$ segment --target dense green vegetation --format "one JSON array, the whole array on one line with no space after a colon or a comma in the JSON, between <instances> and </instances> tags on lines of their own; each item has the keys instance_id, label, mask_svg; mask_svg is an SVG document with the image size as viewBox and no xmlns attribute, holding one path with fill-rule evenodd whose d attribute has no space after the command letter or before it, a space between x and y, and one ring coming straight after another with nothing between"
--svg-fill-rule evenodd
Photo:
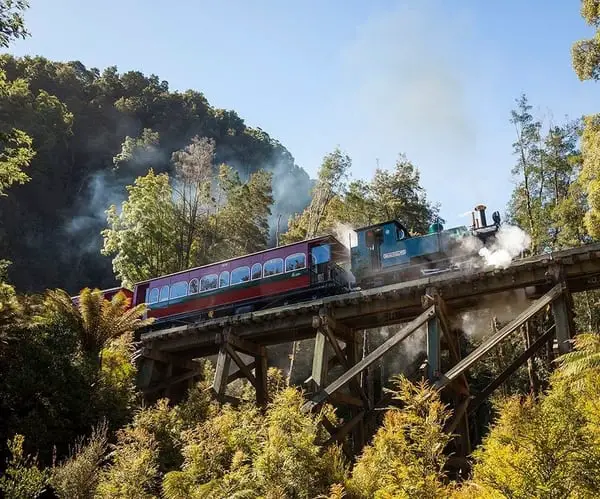
<instances>
[{"instance_id":1,"label":"dense green vegetation","mask_svg":"<svg viewBox=\"0 0 600 499\"><path fill-rule=\"evenodd\" d=\"M379 169L369 181L350 181L351 159L338 148L325 156L314 186L284 147L260 130L246 127L236 113L212 108L199 92L174 93L154 76L87 69L78 63L56 63L38 57L18 59L4 54L0 62L0 227L0 338L0 489L7 498L32 498L49 489L60 498L228 498L232 497L369 498L588 498L600 496L600 317L597 291L575 296L578 332L574 351L556 359L547 347L521 368L473 418L478 434L469 477L459 482L448 474L446 445L452 437L444 429L453 412L429 385L397 377L392 385L396 403L382 416L382 424L355 461L348 460L340 444L324 446L329 437L321 422L341 423L330 405L315 414L302 413L303 394L275 367L268 371L269 404L264 411L249 402L236 407L214 401L210 394L213 366L206 361L203 376L177 405L164 398L148 407L135 387L134 333L146 324L143 305L130 310L124 295L106 302L96 290L84 289L76 307L67 294L90 282L101 287L120 281L125 283L264 248L274 242L289 242L349 226L399 218L416 234L438 217L439 207L428 200L415 165L402 155L390 170ZM515 127L515 188L509 204L510 220L530 233L533 252L587 244L600 235L599 158L600 118L596 115L548 127L532 114L527 96L520 96L509 118ZM482 386L546 329L546 319L541 316L469 373L473 388ZM27 34L22 16L26 1L0 0L0 46ZM600 37L573 46L573 66L580 79L600 79ZM600 18L600 6L596 0L582 0L582 17L594 27ZM251 385L242 381L233 388L242 400L253 400ZM280 213L290 226L278 234L272 230ZM295 348L292 360L297 366L307 351ZM307 196L284 196L286 184ZM481 339L467 338L469 349Z\"/></svg>"},{"instance_id":2,"label":"dense green vegetation","mask_svg":"<svg viewBox=\"0 0 600 499\"><path fill-rule=\"evenodd\" d=\"M186 147L192 147L194 137L209 139L214 143L214 174L219 175L219 165L225 163L245 182L251 175L263 170L272 176L274 201L265 217L282 217L283 227L291 214L304 208L309 199L310 181L306 172L296 165L292 156L283 146L261 129L248 127L235 112L211 107L204 95L197 91L171 92L166 81L134 71L119 73L115 66L100 71L77 62L59 63L40 57L16 58L5 54L0 57L0 135L2 139L0 154L0 195L12 186L0 209L0 255L12 261L9 273L12 281L24 292L41 292L47 287L60 287L74 293L88 284L105 288L115 284L109 257L101 255L102 239L100 232L106 225L105 211L112 204L120 205L127 195L126 187L151 167L157 175L162 173L186 175L181 169ZM2 21L6 34L0 41L6 47L9 37L22 33L22 22L14 16L20 11L13 11L22 2L5 2ZM256 244L267 244L262 233ZM264 183L267 179L257 178L254 183ZM293 186L294 196L286 193Z\"/></svg>"}]
</instances>

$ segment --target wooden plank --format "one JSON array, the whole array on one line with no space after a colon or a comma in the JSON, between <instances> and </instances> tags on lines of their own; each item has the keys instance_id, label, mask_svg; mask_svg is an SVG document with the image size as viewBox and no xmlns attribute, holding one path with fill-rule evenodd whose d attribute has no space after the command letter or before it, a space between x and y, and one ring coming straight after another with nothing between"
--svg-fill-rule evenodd
<instances>
[{"instance_id":1,"label":"wooden plank","mask_svg":"<svg viewBox=\"0 0 600 499\"><path fill-rule=\"evenodd\" d=\"M218 356L213 383L213 391L216 393L217 397L221 397L225 395L231 360L224 345L220 349Z\"/></svg>"},{"instance_id":2,"label":"wooden plank","mask_svg":"<svg viewBox=\"0 0 600 499\"><path fill-rule=\"evenodd\" d=\"M327 445L336 441L341 442L348 433L360 422L361 422L365 414L365 411L361 411L350 420L341 427L336 429L335 434L327 441L325 445Z\"/></svg>"},{"instance_id":3,"label":"wooden plank","mask_svg":"<svg viewBox=\"0 0 600 499\"><path fill-rule=\"evenodd\" d=\"M567 306L566 296L563 295L555 300L552 306L552 311L556 327L556 336L560 355L571 351L571 332L569 316L569 312Z\"/></svg>"},{"instance_id":4,"label":"wooden plank","mask_svg":"<svg viewBox=\"0 0 600 499\"><path fill-rule=\"evenodd\" d=\"M227 380L227 384L229 384L236 380L241 378L245 376L244 375L242 371L238 368L238 369L229 375ZM247 365L248 369L252 370L256 368L256 364L255 362L251 362L251 363Z\"/></svg>"},{"instance_id":5,"label":"wooden plank","mask_svg":"<svg viewBox=\"0 0 600 499\"><path fill-rule=\"evenodd\" d=\"M262 356L255 356L254 364L256 365L255 371L256 383L256 387L255 385L257 404L261 407L265 407L268 402L268 392L267 379L268 361L266 348L261 347Z\"/></svg>"},{"instance_id":6,"label":"wooden plank","mask_svg":"<svg viewBox=\"0 0 600 499\"><path fill-rule=\"evenodd\" d=\"M234 346L236 350L249 355L257 356L261 356L261 349L259 345L257 345L234 334L230 331L226 331L223 336L223 341L224 341Z\"/></svg>"},{"instance_id":7,"label":"wooden plank","mask_svg":"<svg viewBox=\"0 0 600 499\"><path fill-rule=\"evenodd\" d=\"M321 389L326 385L328 372L327 349L327 341L325 333L320 327L316 333L313 353L312 380L315 385L317 390Z\"/></svg>"},{"instance_id":8,"label":"wooden plank","mask_svg":"<svg viewBox=\"0 0 600 499\"><path fill-rule=\"evenodd\" d=\"M427 323L427 357L428 361L427 368L427 374L430 382L434 381L440 373L441 367L441 356L440 331L438 317L432 317Z\"/></svg>"},{"instance_id":9,"label":"wooden plank","mask_svg":"<svg viewBox=\"0 0 600 499\"><path fill-rule=\"evenodd\" d=\"M334 393L330 396L330 401L333 403L343 405L349 405L359 407L364 407L363 401L359 398L343 392L338 391Z\"/></svg>"},{"instance_id":10,"label":"wooden plank","mask_svg":"<svg viewBox=\"0 0 600 499\"><path fill-rule=\"evenodd\" d=\"M395 335L391 337L364 358L359 362L353 366L345 373L323 390L315 395L313 399L304 404L303 410L308 411L317 405L323 402L333 393L350 381L357 374L368 367L401 341L405 339L412 334L435 314L435 308L432 306Z\"/></svg>"},{"instance_id":11,"label":"wooden plank","mask_svg":"<svg viewBox=\"0 0 600 499\"><path fill-rule=\"evenodd\" d=\"M556 326L553 325L540 337L516 358L491 382L478 394L470 400L469 409L469 413L473 413L484 400L505 381L525 362L537 352L552 335Z\"/></svg>"},{"instance_id":12,"label":"wooden plank","mask_svg":"<svg viewBox=\"0 0 600 499\"><path fill-rule=\"evenodd\" d=\"M517 317L498 332L492 335L477 348L444 375L434 386L439 389L446 386L465 372L484 355L501 342L523 324L555 300L563 291L563 286L559 283L547 293L537 300Z\"/></svg>"},{"instance_id":13,"label":"wooden plank","mask_svg":"<svg viewBox=\"0 0 600 499\"><path fill-rule=\"evenodd\" d=\"M323 328L328 339L333 348L336 355L342 365L346 370L350 370L351 364L343 353L331 328L327 322L324 328ZM358 393L365 404L368 408L369 400L366 394L360 384L360 380L358 374L349 380L353 389Z\"/></svg>"},{"instance_id":14,"label":"wooden plank","mask_svg":"<svg viewBox=\"0 0 600 499\"><path fill-rule=\"evenodd\" d=\"M257 385L256 379L248 367L244 362L239 356L230 343L225 343L224 347L228 354L242 372L246 378L256 389Z\"/></svg>"},{"instance_id":15,"label":"wooden plank","mask_svg":"<svg viewBox=\"0 0 600 499\"><path fill-rule=\"evenodd\" d=\"M195 376L200 376L202 372L198 371L190 371L176 376L172 376L157 384L143 389L143 393L146 394L154 393L160 391L178 383L185 381L194 377Z\"/></svg>"}]
</instances>

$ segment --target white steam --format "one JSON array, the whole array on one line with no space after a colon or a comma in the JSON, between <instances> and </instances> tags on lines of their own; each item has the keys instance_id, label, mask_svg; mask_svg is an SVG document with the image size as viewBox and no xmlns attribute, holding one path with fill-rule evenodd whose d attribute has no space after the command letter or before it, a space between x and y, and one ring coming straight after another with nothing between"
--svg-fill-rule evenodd
<instances>
[{"instance_id":1,"label":"white steam","mask_svg":"<svg viewBox=\"0 0 600 499\"><path fill-rule=\"evenodd\" d=\"M526 250L530 248L531 242L531 238L528 234L518 227L510 225L504 224L499 229L495 235L488 241L486 245L478 238L474 236L468 236L460 240L460 247L452 254L451 261L456 262L463 260L467 257L471 263L476 263L474 259L470 258L470 255L478 255L482 258L484 267L492 267L496 269L504 269L510 266L512 261L519 256Z\"/></svg>"},{"instance_id":2,"label":"white steam","mask_svg":"<svg viewBox=\"0 0 600 499\"><path fill-rule=\"evenodd\" d=\"M527 298L525 290L519 289L516 290L498 293L482 297L478 305L476 310L468 310L458 315L453 322L454 327L463 331L466 336L472 339L480 340L492 333L492 321L495 317L499 322L506 322L513 319L527 308L531 303Z\"/></svg>"},{"instance_id":3,"label":"white steam","mask_svg":"<svg viewBox=\"0 0 600 499\"><path fill-rule=\"evenodd\" d=\"M350 249L352 247L357 245L357 235L353 228L350 225L337 222L336 223L333 229L334 234L338 241L343 244L346 248Z\"/></svg>"},{"instance_id":4,"label":"white steam","mask_svg":"<svg viewBox=\"0 0 600 499\"><path fill-rule=\"evenodd\" d=\"M490 247L484 247L479 250L479 255L484 258L486 264L495 268L507 268L511 263L513 259L517 257L524 251L530 247L531 241L530 236L518 227L509 225L503 225L496 234L494 241Z\"/></svg>"}]
</instances>

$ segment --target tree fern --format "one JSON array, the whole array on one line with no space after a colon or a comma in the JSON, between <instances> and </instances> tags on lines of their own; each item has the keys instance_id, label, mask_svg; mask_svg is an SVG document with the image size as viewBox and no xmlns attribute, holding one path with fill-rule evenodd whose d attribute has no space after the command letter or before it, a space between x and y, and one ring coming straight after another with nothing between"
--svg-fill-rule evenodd
<instances>
[{"instance_id":1,"label":"tree fern","mask_svg":"<svg viewBox=\"0 0 600 499\"><path fill-rule=\"evenodd\" d=\"M133 332L152 323L153 319L142 319L146 309L145 303L129 308L131 300L122 293L117 293L110 301L105 299L100 290L92 290L86 288L80 292L79 305L74 305L69 295L64 290L50 290L46 293L45 306L45 316L43 320L62 320L67 327L74 328L78 333L82 349L87 354L99 358L101 350L109 340L120 336L125 333Z\"/></svg>"},{"instance_id":2,"label":"tree fern","mask_svg":"<svg viewBox=\"0 0 600 499\"><path fill-rule=\"evenodd\" d=\"M573 340L574 350L563 355L557 359L559 365L558 376L564 379L571 379L577 382L591 370L596 370L600 368L600 335L595 333L578 334Z\"/></svg>"}]
</instances>

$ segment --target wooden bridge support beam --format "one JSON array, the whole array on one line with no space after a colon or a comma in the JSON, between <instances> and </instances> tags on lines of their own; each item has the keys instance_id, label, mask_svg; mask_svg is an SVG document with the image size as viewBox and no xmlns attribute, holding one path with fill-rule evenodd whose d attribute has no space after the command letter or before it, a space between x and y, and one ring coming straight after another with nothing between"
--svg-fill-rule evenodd
<instances>
[{"instance_id":1,"label":"wooden bridge support beam","mask_svg":"<svg viewBox=\"0 0 600 499\"><path fill-rule=\"evenodd\" d=\"M333 363L327 356L328 346L332 349L335 355L335 360L347 371L357 363L358 354L357 333L343 324L338 322L330 315L326 309L321 309L318 316L313 317L313 326L316 330L312 372L312 382L318 393L326 388L327 384L328 365ZM329 428L334 440L340 440L350 432L352 436L352 452L357 453L364 445L365 438L364 415L371 402L361 383L359 375L349 378L350 393L336 392L332 398L336 403L348 406L352 417L350 421L338 428ZM337 338L341 337L345 345L343 349Z\"/></svg>"},{"instance_id":2,"label":"wooden bridge support beam","mask_svg":"<svg viewBox=\"0 0 600 499\"><path fill-rule=\"evenodd\" d=\"M435 387L441 389L445 387L461 376L465 374L471 366L515 331L531 318L553 302L563 293L563 286L558 284L537 300L508 324L499 331L488 338L477 348L448 371L436 382Z\"/></svg>"},{"instance_id":3,"label":"wooden bridge support beam","mask_svg":"<svg viewBox=\"0 0 600 499\"><path fill-rule=\"evenodd\" d=\"M558 345L559 353L562 354L569 352L571 349L571 345L572 333L570 311L568 305L568 297L565 292L561 296L556 299L552 305L552 312L556 327L556 337Z\"/></svg>"},{"instance_id":4,"label":"wooden bridge support beam","mask_svg":"<svg viewBox=\"0 0 600 499\"><path fill-rule=\"evenodd\" d=\"M201 375L201 366L196 362L192 360L181 359L171 354L153 350L149 348L144 348L136 353L135 358L138 363L137 385L147 398L154 399L161 396L166 397L175 402L184 394L184 389L175 390L181 387L182 383L187 382L188 384Z\"/></svg>"},{"instance_id":5,"label":"wooden bridge support beam","mask_svg":"<svg viewBox=\"0 0 600 499\"><path fill-rule=\"evenodd\" d=\"M446 347L449 353L449 360L454 365L460 361L460 354L459 339L452 331L448 317L448 309L438 290L434 288L428 288L422 300L422 306L435 305L436 315L427 322L427 340L428 378L431 383L435 383L440 377L442 373L441 356L442 344L441 340L443 335ZM456 432L454 443L456 448L455 455L462 457L469 456L471 449L469 422L469 416L466 410L470 397L469 385L466 376L462 375L452 385L452 401L454 409L454 415L450 425L449 432Z\"/></svg>"},{"instance_id":6,"label":"wooden bridge support beam","mask_svg":"<svg viewBox=\"0 0 600 499\"><path fill-rule=\"evenodd\" d=\"M268 400L267 385L267 357L266 348L239 338L228 329L223 333L218 356L214 380L212 389L218 399L223 402L238 402L231 397L227 396L226 391L228 384L235 380L243 377L249 381L255 389L257 404L262 407L266 406ZM247 363L240 357L239 353L251 356L253 360ZM235 373L230 373L231 364L232 360L238 369Z\"/></svg>"},{"instance_id":7,"label":"wooden bridge support beam","mask_svg":"<svg viewBox=\"0 0 600 499\"><path fill-rule=\"evenodd\" d=\"M427 376L431 383L438 378L441 370L441 340L439 320L436 315L427 322L427 357L428 361L427 370Z\"/></svg>"}]
</instances>

